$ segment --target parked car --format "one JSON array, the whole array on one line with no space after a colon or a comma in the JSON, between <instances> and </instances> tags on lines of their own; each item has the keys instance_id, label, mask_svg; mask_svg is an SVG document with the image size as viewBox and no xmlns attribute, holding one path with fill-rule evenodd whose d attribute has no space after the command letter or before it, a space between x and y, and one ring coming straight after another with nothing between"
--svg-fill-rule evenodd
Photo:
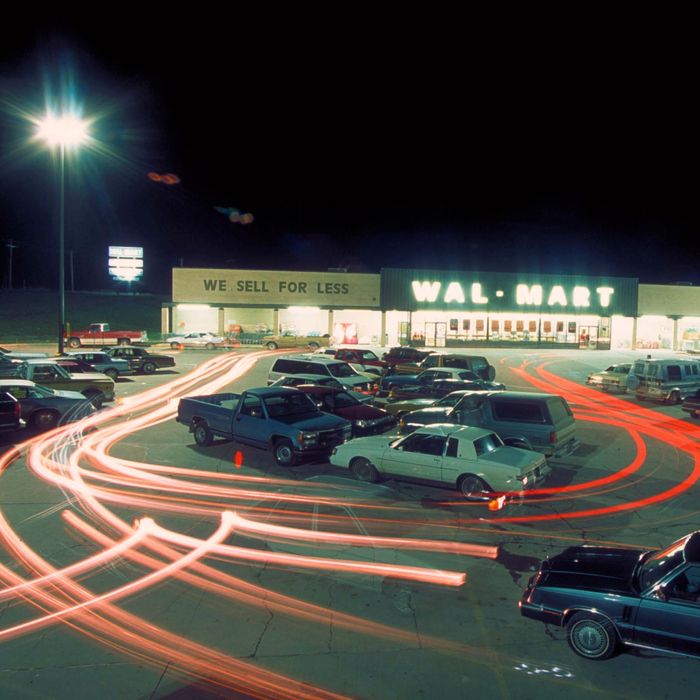
<instances>
[{"instance_id":1,"label":"parked car","mask_svg":"<svg viewBox=\"0 0 700 700\"><path fill-rule=\"evenodd\" d=\"M348 364L330 357L319 356L313 355L293 355L277 358L274 362L268 376L268 385L285 375L308 374L313 374L329 376L335 378L346 388L365 394L373 396L379 389L378 381L369 379L366 375L362 375Z\"/></svg>"},{"instance_id":2,"label":"parked car","mask_svg":"<svg viewBox=\"0 0 700 700\"><path fill-rule=\"evenodd\" d=\"M305 384L296 387L310 397L322 411L337 415L349 421L352 425L353 437L372 435L386 432L397 427L397 418L381 408L371 406L359 401L348 392L343 389Z\"/></svg>"},{"instance_id":3,"label":"parked car","mask_svg":"<svg viewBox=\"0 0 700 700\"><path fill-rule=\"evenodd\" d=\"M225 346L226 340L222 337L209 332L190 332L183 334L169 336L165 341L174 349L181 347L189 347L204 348L208 350L214 349L218 346Z\"/></svg>"},{"instance_id":4,"label":"parked car","mask_svg":"<svg viewBox=\"0 0 700 700\"><path fill-rule=\"evenodd\" d=\"M66 356L80 360L86 363L92 367L97 371L106 375L115 381L119 376L133 374L134 372L127 359L118 357L111 357L107 352L86 350L80 351L67 351Z\"/></svg>"},{"instance_id":5,"label":"parked car","mask_svg":"<svg viewBox=\"0 0 700 700\"><path fill-rule=\"evenodd\" d=\"M647 399L677 404L700 389L700 360L679 358L672 359L652 359L638 360L634 362L627 378L627 388L629 392L633 392L639 400Z\"/></svg>"},{"instance_id":6,"label":"parked car","mask_svg":"<svg viewBox=\"0 0 700 700\"><path fill-rule=\"evenodd\" d=\"M274 350L281 348L308 347L311 351L330 344L330 335L299 335L292 333L283 333L278 335L266 335L262 337L262 344L269 350Z\"/></svg>"},{"instance_id":7,"label":"parked car","mask_svg":"<svg viewBox=\"0 0 700 700\"><path fill-rule=\"evenodd\" d=\"M481 380L475 375L473 379L438 379L428 384L415 384L393 386L388 393L387 402L393 402L399 400L410 400L414 398L441 398L454 391L464 390L475 391L505 391L505 385L495 382L489 382Z\"/></svg>"},{"instance_id":8,"label":"parked car","mask_svg":"<svg viewBox=\"0 0 700 700\"><path fill-rule=\"evenodd\" d=\"M346 387L337 379L329 375L302 374L296 375L284 375L272 382L269 386L282 386L295 387L303 384L337 388L338 389L343 389L356 399L362 403L372 403L374 398L372 394L367 394L350 390Z\"/></svg>"},{"instance_id":9,"label":"parked car","mask_svg":"<svg viewBox=\"0 0 700 700\"><path fill-rule=\"evenodd\" d=\"M539 570L530 580L519 603L522 616L565 628L570 649L584 658L597 660L608 659L621 646L674 653L700 657L700 532L695 531L661 550L647 550L589 546L571 547L541 563Z\"/></svg>"},{"instance_id":10,"label":"parked car","mask_svg":"<svg viewBox=\"0 0 700 700\"><path fill-rule=\"evenodd\" d=\"M700 417L700 388L696 393L692 395L685 398L681 406L682 410L689 413L691 417L696 418Z\"/></svg>"},{"instance_id":11,"label":"parked car","mask_svg":"<svg viewBox=\"0 0 700 700\"><path fill-rule=\"evenodd\" d=\"M399 418L408 413L433 406L443 408L454 407L462 398L467 393L471 395L481 390L472 387L479 386L469 382L458 382L468 388L452 391L439 398L424 396L419 393L416 394L415 398L408 398L402 397L395 400L390 399L387 403L382 404L382 408Z\"/></svg>"},{"instance_id":12,"label":"parked car","mask_svg":"<svg viewBox=\"0 0 700 700\"><path fill-rule=\"evenodd\" d=\"M506 446L496 433L484 429L443 424L424 427L409 435L401 438L382 436L359 438L334 448L330 458L331 464L349 469L357 480L375 482L384 477L420 482L459 490L467 500L485 500L501 494L512 494L534 486L551 472L543 456L528 450Z\"/></svg>"},{"instance_id":13,"label":"parked car","mask_svg":"<svg viewBox=\"0 0 700 700\"><path fill-rule=\"evenodd\" d=\"M447 368L469 370L475 373L482 379L488 381L494 381L496 374L495 368L482 356L442 353L432 352L418 364L412 363L401 363L394 366L391 373L400 375L404 374L415 375L425 370L436 368Z\"/></svg>"},{"instance_id":14,"label":"parked car","mask_svg":"<svg viewBox=\"0 0 700 700\"><path fill-rule=\"evenodd\" d=\"M434 352L430 350L426 351L409 346L392 347L382 355L382 360L391 366L401 363L418 363Z\"/></svg>"},{"instance_id":15,"label":"parked car","mask_svg":"<svg viewBox=\"0 0 700 700\"><path fill-rule=\"evenodd\" d=\"M382 378L380 384L381 390L388 392L396 388L402 388L410 386L417 386L425 388L432 387L436 382L451 379L463 381L479 381L480 377L470 370L466 370L458 368L441 368L427 370L415 375L388 375Z\"/></svg>"},{"instance_id":16,"label":"parked car","mask_svg":"<svg viewBox=\"0 0 700 700\"><path fill-rule=\"evenodd\" d=\"M587 378L586 383L593 386L598 387L606 391L626 391L627 385L627 377L632 366L631 363L612 364L604 370L589 374Z\"/></svg>"},{"instance_id":17,"label":"parked car","mask_svg":"<svg viewBox=\"0 0 700 700\"><path fill-rule=\"evenodd\" d=\"M503 391L499 392L465 392L460 401L452 407L429 407L404 414L400 422L401 433L409 433L425 425L436 423L453 423L459 425L477 426L496 432L507 444L539 451L549 457L563 457L573 453L579 444L575 437L575 420L568 404L564 398L558 395L532 392Z\"/></svg>"},{"instance_id":18,"label":"parked car","mask_svg":"<svg viewBox=\"0 0 700 700\"><path fill-rule=\"evenodd\" d=\"M334 445L338 444L351 437L352 429L350 423L340 417L323 413L308 396L294 388L280 387L265 387L245 391L241 394L226 393L179 399L177 421L188 426L199 446L204 447L210 445L215 435L271 451L277 463L283 466L293 466L301 457L314 456L327 456Z\"/></svg>"},{"instance_id":19,"label":"parked car","mask_svg":"<svg viewBox=\"0 0 700 700\"><path fill-rule=\"evenodd\" d=\"M45 430L53 428L62 423L80 419L95 412L95 406L81 393L74 391L53 390L47 387L38 385L31 381L20 379L0 379L0 392L7 392L18 401L21 417L29 427Z\"/></svg>"},{"instance_id":20,"label":"parked car","mask_svg":"<svg viewBox=\"0 0 700 700\"><path fill-rule=\"evenodd\" d=\"M26 379L55 390L64 390L74 392L78 392L91 401L99 408L104 401L114 401L114 381L103 374L96 372L87 372L75 374L71 374L59 364L58 359L42 358L24 360L15 378Z\"/></svg>"},{"instance_id":21,"label":"parked car","mask_svg":"<svg viewBox=\"0 0 700 700\"><path fill-rule=\"evenodd\" d=\"M18 430L22 425L20 407L19 403L14 396L6 391L2 385L2 380L0 380L0 431Z\"/></svg>"},{"instance_id":22,"label":"parked car","mask_svg":"<svg viewBox=\"0 0 700 700\"><path fill-rule=\"evenodd\" d=\"M131 346L121 346L112 348L105 348L102 350L112 358L120 358L128 360L131 369L137 373L148 374L154 374L156 370L175 366L175 361L172 356L152 353L145 349Z\"/></svg>"}]
</instances>

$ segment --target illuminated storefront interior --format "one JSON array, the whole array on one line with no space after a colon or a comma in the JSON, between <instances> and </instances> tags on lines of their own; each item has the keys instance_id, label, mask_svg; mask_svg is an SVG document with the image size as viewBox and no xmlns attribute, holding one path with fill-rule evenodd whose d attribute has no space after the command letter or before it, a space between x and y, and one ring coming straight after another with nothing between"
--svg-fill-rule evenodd
<instances>
[{"instance_id":1,"label":"illuminated storefront interior","mask_svg":"<svg viewBox=\"0 0 700 700\"><path fill-rule=\"evenodd\" d=\"M638 284L637 279L623 278L391 269L383 269L380 274L233 270L173 269L173 301L163 313L163 332L209 331L223 335L257 338L266 333L329 336L332 343L389 346L408 344L427 347L520 346L603 349L654 349L700 351L700 287Z\"/></svg>"}]
</instances>

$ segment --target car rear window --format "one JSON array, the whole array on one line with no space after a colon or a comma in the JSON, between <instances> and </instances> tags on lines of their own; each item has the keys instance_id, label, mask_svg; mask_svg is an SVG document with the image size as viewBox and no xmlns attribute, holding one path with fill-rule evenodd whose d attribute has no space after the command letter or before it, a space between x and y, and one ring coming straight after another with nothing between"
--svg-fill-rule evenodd
<instances>
[{"instance_id":1,"label":"car rear window","mask_svg":"<svg viewBox=\"0 0 700 700\"><path fill-rule=\"evenodd\" d=\"M546 423L542 402L523 400L512 400L504 399L502 400L494 399L493 404L493 409L494 415L498 420L538 423Z\"/></svg>"},{"instance_id":2,"label":"car rear window","mask_svg":"<svg viewBox=\"0 0 700 700\"><path fill-rule=\"evenodd\" d=\"M555 425L573 416L573 414L568 404L564 399L557 397L547 401L547 405L551 418L551 422Z\"/></svg>"}]
</instances>

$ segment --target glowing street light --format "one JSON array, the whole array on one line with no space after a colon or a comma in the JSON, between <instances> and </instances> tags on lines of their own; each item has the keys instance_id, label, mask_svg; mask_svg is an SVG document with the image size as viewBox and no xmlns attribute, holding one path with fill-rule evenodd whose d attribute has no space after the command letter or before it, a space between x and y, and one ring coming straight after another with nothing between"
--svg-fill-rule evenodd
<instances>
[{"instance_id":1,"label":"glowing street light","mask_svg":"<svg viewBox=\"0 0 700 700\"><path fill-rule=\"evenodd\" d=\"M58 351L61 355L64 350L65 312L65 254L64 249L65 227L65 153L67 148L76 148L89 139L88 122L71 113L59 115L48 113L43 119L37 122L36 138L44 141L51 147L58 147L60 151L60 173L59 177L60 189L59 238L59 315L58 338Z\"/></svg>"}]
</instances>

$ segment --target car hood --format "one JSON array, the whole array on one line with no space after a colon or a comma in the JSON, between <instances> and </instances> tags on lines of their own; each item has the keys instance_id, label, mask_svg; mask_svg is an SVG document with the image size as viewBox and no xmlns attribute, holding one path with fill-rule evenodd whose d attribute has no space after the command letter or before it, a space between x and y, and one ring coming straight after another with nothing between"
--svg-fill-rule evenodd
<instances>
[{"instance_id":1,"label":"car hood","mask_svg":"<svg viewBox=\"0 0 700 700\"><path fill-rule=\"evenodd\" d=\"M436 402L436 398L427 398L404 398L396 401L390 402L390 406L396 407L411 406L416 407L416 410L426 408L432 406Z\"/></svg>"},{"instance_id":2,"label":"car hood","mask_svg":"<svg viewBox=\"0 0 700 700\"><path fill-rule=\"evenodd\" d=\"M604 592L635 593L632 584L632 574L642 552L641 550L628 550L612 548L580 546L567 549L543 563L542 569L547 571L546 586L558 586Z\"/></svg>"},{"instance_id":3,"label":"car hood","mask_svg":"<svg viewBox=\"0 0 700 700\"><path fill-rule=\"evenodd\" d=\"M338 416L321 412L311 412L307 414L300 414L285 416L277 416L271 420L278 421L288 425L292 425L300 430L325 430L342 428L350 424Z\"/></svg>"},{"instance_id":4,"label":"car hood","mask_svg":"<svg viewBox=\"0 0 700 700\"><path fill-rule=\"evenodd\" d=\"M452 407L437 407L431 406L426 408L409 413L405 417L406 421L426 424L443 422L451 422L449 419L453 411Z\"/></svg>"},{"instance_id":5,"label":"car hood","mask_svg":"<svg viewBox=\"0 0 700 700\"><path fill-rule=\"evenodd\" d=\"M62 398L73 399L85 401L86 397L82 394L78 392L74 391L64 390L54 390L54 396Z\"/></svg>"},{"instance_id":6,"label":"car hood","mask_svg":"<svg viewBox=\"0 0 700 700\"><path fill-rule=\"evenodd\" d=\"M340 416L350 421L363 420L371 420L381 418L388 415L387 413L379 408L363 404L359 405L337 409L335 413Z\"/></svg>"}]
</instances>

